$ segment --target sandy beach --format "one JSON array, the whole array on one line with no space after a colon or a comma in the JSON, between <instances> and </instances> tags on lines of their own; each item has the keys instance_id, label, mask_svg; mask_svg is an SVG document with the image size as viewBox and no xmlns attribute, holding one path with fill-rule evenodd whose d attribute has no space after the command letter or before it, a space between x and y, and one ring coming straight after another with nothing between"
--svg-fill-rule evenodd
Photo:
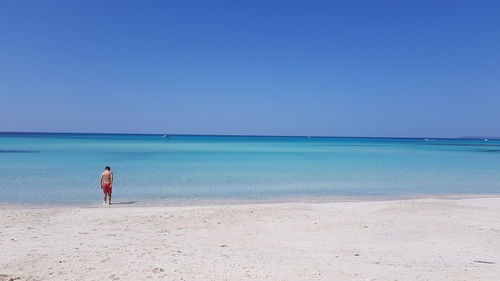
<instances>
[{"instance_id":1,"label":"sandy beach","mask_svg":"<svg viewBox=\"0 0 500 281\"><path fill-rule=\"evenodd\" d=\"M37 206L5 205L0 208L0 280L251 280L500 280L500 198L469 198L465 199L421 199L382 201L306 203L302 202L197 206L132 206L126 205L98 206Z\"/></svg>"}]
</instances>

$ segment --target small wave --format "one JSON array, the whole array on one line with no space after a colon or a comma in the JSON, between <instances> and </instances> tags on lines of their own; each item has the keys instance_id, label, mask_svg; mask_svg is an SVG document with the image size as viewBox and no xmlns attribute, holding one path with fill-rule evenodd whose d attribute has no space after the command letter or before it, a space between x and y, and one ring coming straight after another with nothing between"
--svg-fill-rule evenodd
<instances>
[{"instance_id":1,"label":"small wave","mask_svg":"<svg viewBox=\"0 0 500 281\"><path fill-rule=\"evenodd\" d=\"M24 150L0 150L0 153L36 153L40 151Z\"/></svg>"}]
</instances>

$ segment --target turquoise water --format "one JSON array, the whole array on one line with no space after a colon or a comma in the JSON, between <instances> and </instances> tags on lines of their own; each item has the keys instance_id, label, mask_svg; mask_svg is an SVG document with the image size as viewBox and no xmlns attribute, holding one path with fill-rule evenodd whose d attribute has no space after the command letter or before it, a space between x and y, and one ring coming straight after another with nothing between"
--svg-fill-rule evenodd
<instances>
[{"instance_id":1,"label":"turquoise water","mask_svg":"<svg viewBox=\"0 0 500 281\"><path fill-rule=\"evenodd\" d=\"M428 140L421 139L359 138L251 137L195 136L171 136L165 139L158 135L41 134L17 133L0 133L0 202L53 203L81 203L95 201L101 197L98 181L104 166L110 165L115 176L113 193L115 200L186 199L226 199L233 198L268 199L301 196L371 196L375 195L396 196L427 194L465 194L500 193L500 141L446 139Z\"/></svg>"}]
</instances>

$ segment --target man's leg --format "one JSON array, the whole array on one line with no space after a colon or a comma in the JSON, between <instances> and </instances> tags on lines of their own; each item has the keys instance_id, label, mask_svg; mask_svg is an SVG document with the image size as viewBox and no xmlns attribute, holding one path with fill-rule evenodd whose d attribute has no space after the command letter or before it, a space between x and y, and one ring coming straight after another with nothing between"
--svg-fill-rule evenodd
<instances>
[{"instance_id":1,"label":"man's leg","mask_svg":"<svg viewBox=\"0 0 500 281\"><path fill-rule=\"evenodd\" d=\"M107 193L104 193L104 203L106 203L107 199Z\"/></svg>"},{"instance_id":2,"label":"man's leg","mask_svg":"<svg viewBox=\"0 0 500 281\"><path fill-rule=\"evenodd\" d=\"M110 206L111 204L111 193L109 193L108 197L109 195L109 202L108 200Z\"/></svg>"}]
</instances>

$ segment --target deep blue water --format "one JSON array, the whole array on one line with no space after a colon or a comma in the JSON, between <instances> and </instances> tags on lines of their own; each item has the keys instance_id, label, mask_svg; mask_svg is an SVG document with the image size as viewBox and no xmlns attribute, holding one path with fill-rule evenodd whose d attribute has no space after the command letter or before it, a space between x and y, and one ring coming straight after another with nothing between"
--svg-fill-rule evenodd
<instances>
[{"instance_id":1,"label":"deep blue water","mask_svg":"<svg viewBox=\"0 0 500 281\"><path fill-rule=\"evenodd\" d=\"M371 196L375 195L396 196L427 194L465 194L500 193L500 140L443 139L355 138L205 136L172 136L164 138L159 135L55 134L35 133L0 133L0 202L53 203L83 203L100 199L99 176L105 166L110 165L115 176L114 198L120 200L179 199L218 199L241 198L264 199L303 196Z\"/></svg>"}]
</instances>

